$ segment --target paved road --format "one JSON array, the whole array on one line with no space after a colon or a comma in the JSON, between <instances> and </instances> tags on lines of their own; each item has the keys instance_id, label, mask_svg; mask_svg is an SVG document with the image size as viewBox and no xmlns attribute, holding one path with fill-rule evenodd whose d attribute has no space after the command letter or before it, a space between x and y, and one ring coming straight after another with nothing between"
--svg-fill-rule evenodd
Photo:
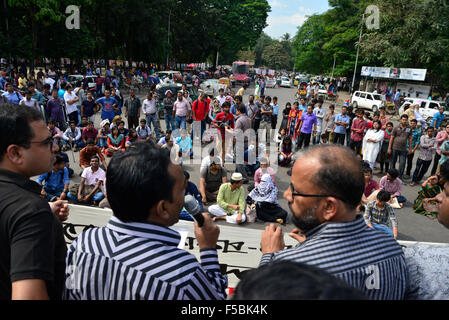
<instances>
[{"instance_id":1,"label":"paved road","mask_svg":"<svg viewBox=\"0 0 449 320\"><path fill-rule=\"evenodd\" d=\"M408 183L403 186L403 193L408 200L404 207L396 212L399 230L398 235L398 240L423 241L449 243L449 230L440 225L437 220L432 220L414 213L412 207L420 187L410 187ZM294 99L295 89L281 88L267 88L264 95L277 96L280 107L280 115L287 101L293 103ZM279 202L282 207L289 211L286 200L282 196L284 191L288 188L290 181L290 177L286 174L287 168L279 168L276 178L276 181L279 188ZM191 175L191 181L199 186L199 165L186 165L185 168ZM76 163L70 163L75 172L72 183L76 183L80 181L79 173L80 169L78 164L78 153L75 154ZM246 224L242 226L234 226L237 228L248 228L263 229L267 224L257 222L252 224ZM244 99L245 104L248 100L248 96L254 92L254 88L250 88L245 92ZM340 99L337 103L337 111L339 111L345 95L343 92ZM229 172L233 172L236 166L232 164L225 164ZM284 227L284 232L288 232L293 228L293 224L288 224ZM100 121L98 113L95 120L97 128ZM165 129L165 122L160 121L162 128ZM277 123L279 128L282 119L282 115ZM69 157L72 161L72 154L69 150ZM324 103L325 108L329 107L329 103ZM381 176L375 176L376 180L379 181ZM138 96L142 99L145 98L143 94ZM226 224L220 221L219 224ZM227 177L230 178L230 173Z\"/></svg>"}]
</instances>

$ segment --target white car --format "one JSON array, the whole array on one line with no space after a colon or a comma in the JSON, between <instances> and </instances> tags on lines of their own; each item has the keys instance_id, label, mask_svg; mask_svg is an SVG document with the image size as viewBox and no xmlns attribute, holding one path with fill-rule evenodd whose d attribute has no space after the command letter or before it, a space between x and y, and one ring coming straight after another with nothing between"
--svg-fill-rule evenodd
<instances>
[{"instance_id":1,"label":"white car","mask_svg":"<svg viewBox=\"0 0 449 320\"><path fill-rule=\"evenodd\" d=\"M200 84L200 90L208 95L208 96L215 97L219 94L219 89L221 88L225 90L226 93L227 89L227 85L225 84L220 84L218 79L208 79Z\"/></svg>"},{"instance_id":2,"label":"white car","mask_svg":"<svg viewBox=\"0 0 449 320\"><path fill-rule=\"evenodd\" d=\"M426 122L430 123L435 113L439 112L439 108L442 107L444 108L446 106L445 102L441 101L436 101L424 99L416 98L404 98L405 101L399 109L399 115L402 115L405 111L406 107L410 107L412 105L417 104L420 106L419 111ZM444 111L445 118L449 118L449 111Z\"/></svg>"},{"instance_id":3,"label":"white car","mask_svg":"<svg viewBox=\"0 0 449 320\"><path fill-rule=\"evenodd\" d=\"M291 82L290 78L286 77L282 77L281 80L281 85L279 86L283 87L287 87L290 88L291 86Z\"/></svg>"},{"instance_id":4,"label":"white car","mask_svg":"<svg viewBox=\"0 0 449 320\"><path fill-rule=\"evenodd\" d=\"M352 95L351 102L354 109L359 108L363 108L372 110L374 112L379 111L379 108L385 104L385 102L380 94L376 94L371 92L361 91L357 91Z\"/></svg>"},{"instance_id":5,"label":"white car","mask_svg":"<svg viewBox=\"0 0 449 320\"><path fill-rule=\"evenodd\" d=\"M170 83L181 82L182 80L182 76L181 72L177 71L161 71L156 73L159 78L161 82L166 83Z\"/></svg>"},{"instance_id":6,"label":"white car","mask_svg":"<svg viewBox=\"0 0 449 320\"><path fill-rule=\"evenodd\" d=\"M82 81L83 79L83 75L69 75L67 79L68 82L74 86L75 86L78 81ZM96 88L96 84L95 80L97 76L89 76L89 75L85 77L88 79L88 89L95 88Z\"/></svg>"}]
</instances>

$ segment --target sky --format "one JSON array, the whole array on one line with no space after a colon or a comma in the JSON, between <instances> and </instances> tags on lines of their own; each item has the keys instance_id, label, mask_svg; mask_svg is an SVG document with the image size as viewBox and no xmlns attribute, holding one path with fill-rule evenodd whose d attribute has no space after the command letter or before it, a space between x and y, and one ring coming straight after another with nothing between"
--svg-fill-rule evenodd
<instances>
[{"instance_id":1,"label":"sky","mask_svg":"<svg viewBox=\"0 0 449 320\"><path fill-rule=\"evenodd\" d=\"M316 13L319 14L329 10L328 0L268 0L271 7L271 11L268 16L267 22L268 26L263 31L273 38L278 39L287 32L293 37L296 34L298 26L300 26L306 21L307 17Z\"/></svg>"}]
</instances>

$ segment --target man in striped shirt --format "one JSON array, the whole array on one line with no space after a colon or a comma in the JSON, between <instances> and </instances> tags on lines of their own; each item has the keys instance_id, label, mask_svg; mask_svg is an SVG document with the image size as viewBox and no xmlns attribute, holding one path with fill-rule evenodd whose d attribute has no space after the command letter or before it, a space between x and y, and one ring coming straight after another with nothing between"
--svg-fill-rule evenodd
<instances>
[{"instance_id":1,"label":"man in striped shirt","mask_svg":"<svg viewBox=\"0 0 449 320\"><path fill-rule=\"evenodd\" d=\"M184 202L185 186L185 177L180 166L172 163L168 151L147 142L135 144L125 152L115 155L108 166L107 177L108 199L114 214L106 227L94 228L85 231L74 241L68 250L66 264L66 286L63 298L73 300L116 300L120 299L171 300L205 300L226 298L227 277L220 272L216 247L219 231L208 215L204 214L204 224L200 229L195 221L195 234L200 250L201 264L196 260L195 256L177 247L181 238L179 233L169 228L178 221Z\"/></svg>"},{"instance_id":2,"label":"man in striped shirt","mask_svg":"<svg viewBox=\"0 0 449 320\"><path fill-rule=\"evenodd\" d=\"M349 149L336 145L316 145L300 154L293 168L291 185L284 193L292 213L292 221L298 229L294 229L289 235L301 242L295 247L284 250L282 229L272 224L262 234L261 247L263 255L260 266L276 260L289 260L313 265L323 269L362 291L372 299L404 299L408 276L403 252L399 244L390 236L383 232L369 228L362 217L355 212L360 202L364 188L364 180L360 163ZM305 238L299 232L305 233Z\"/></svg>"}]
</instances>

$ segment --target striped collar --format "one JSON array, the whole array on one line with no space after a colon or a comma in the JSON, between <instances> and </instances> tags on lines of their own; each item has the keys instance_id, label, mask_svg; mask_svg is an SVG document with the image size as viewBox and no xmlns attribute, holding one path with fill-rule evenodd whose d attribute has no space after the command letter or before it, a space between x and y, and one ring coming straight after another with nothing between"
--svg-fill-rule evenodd
<instances>
[{"instance_id":1,"label":"striped collar","mask_svg":"<svg viewBox=\"0 0 449 320\"><path fill-rule=\"evenodd\" d=\"M355 220L348 222L330 222L324 223L305 233L306 239L333 238L341 238L355 235L363 231L367 226L362 216L361 215L357 215Z\"/></svg>"},{"instance_id":2,"label":"striped collar","mask_svg":"<svg viewBox=\"0 0 449 320\"><path fill-rule=\"evenodd\" d=\"M167 244L167 245L178 246L181 238L180 234L176 231L171 229L164 226L153 223L145 222L132 222L128 223L120 220L116 217L112 216L109 222L105 227L109 229L119 233L128 235L140 238L144 238L149 239Z\"/></svg>"}]
</instances>

